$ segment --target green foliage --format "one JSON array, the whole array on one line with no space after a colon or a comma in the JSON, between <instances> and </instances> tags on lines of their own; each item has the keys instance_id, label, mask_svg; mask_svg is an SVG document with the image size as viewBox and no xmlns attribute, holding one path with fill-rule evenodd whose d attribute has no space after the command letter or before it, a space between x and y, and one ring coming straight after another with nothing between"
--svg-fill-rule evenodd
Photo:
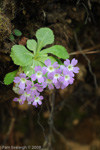
<instances>
[{"instance_id":1,"label":"green foliage","mask_svg":"<svg viewBox=\"0 0 100 150\"><path fill-rule=\"evenodd\" d=\"M39 51L45 46L49 44L52 44L54 41L54 35L51 29L47 28L39 28L41 29L37 30L36 35L38 43L37 51Z\"/></svg>"},{"instance_id":2,"label":"green foliage","mask_svg":"<svg viewBox=\"0 0 100 150\"><path fill-rule=\"evenodd\" d=\"M44 63L46 61L44 60L50 59L52 64L57 61L54 57L50 56L46 57L41 57L39 58L40 62Z\"/></svg>"},{"instance_id":3,"label":"green foliage","mask_svg":"<svg viewBox=\"0 0 100 150\"><path fill-rule=\"evenodd\" d=\"M22 32L20 30L16 29L12 32L14 32L14 35L19 36L23 35L22 34Z\"/></svg>"},{"instance_id":4,"label":"green foliage","mask_svg":"<svg viewBox=\"0 0 100 150\"><path fill-rule=\"evenodd\" d=\"M6 75L4 79L4 84L8 85L12 83L13 83L14 77L15 77L18 70L16 70L7 74Z\"/></svg>"},{"instance_id":5,"label":"green foliage","mask_svg":"<svg viewBox=\"0 0 100 150\"><path fill-rule=\"evenodd\" d=\"M26 66L30 64L32 62L33 54L27 50L24 46L20 45L14 45L11 50L11 55L10 55L15 64L21 66Z\"/></svg>"},{"instance_id":6,"label":"green foliage","mask_svg":"<svg viewBox=\"0 0 100 150\"><path fill-rule=\"evenodd\" d=\"M27 40L27 48L32 51L33 51L35 55L36 52L36 49L37 45L36 41L32 39L33 40Z\"/></svg>"},{"instance_id":7,"label":"green foliage","mask_svg":"<svg viewBox=\"0 0 100 150\"><path fill-rule=\"evenodd\" d=\"M30 65L22 67L22 69L26 75L30 77L34 72L35 74L34 68L36 67L34 66L39 66L43 67L45 65L41 62L36 60L33 60L33 61Z\"/></svg>"},{"instance_id":8,"label":"green foliage","mask_svg":"<svg viewBox=\"0 0 100 150\"><path fill-rule=\"evenodd\" d=\"M45 54L50 53L55 55L59 57L60 58L64 59L68 59L69 57L68 53L64 47L59 45L55 45L51 47L43 50L44 51L39 52L42 54Z\"/></svg>"},{"instance_id":9,"label":"green foliage","mask_svg":"<svg viewBox=\"0 0 100 150\"><path fill-rule=\"evenodd\" d=\"M52 44L54 41L54 35L51 29L47 28L40 28L36 33L37 42L33 39L29 39L26 44L27 48L25 46L19 45L14 45L11 49L11 55L10 55L14 63L15 64L23 67L22 68L22 69L26 75L30 77L34 72L34 67L37 66L41 66L41 67L45 66L44 62L46 61L44 60L50 59L52 64L57 61L58 61L59 64L62 64L61 60L58 58L65 59L69 58L68 52L67 51L63 46L57 45L52 46L52 47L41 50L44 47L49 44ZM15 29L14 31L14 35L19 36L22 34L19 30ZM55 56L48 56L48 54L52 54ZM14 39L13 35L11 35L12 40ZM5 80L5 85L7 82L7 80ZM9 76L5 77L8 78ZM11 81L12 83L12 80Z\"/></svg>"},{"instance_id":10,"label":"green foliage","mask_svg":"<svg viewBox=\"0 0 100 150\"><path fill-rule=\"evenodd\" d=\"M22 35L22 32L20 30L16 29L13 31L14 32L10 34L9 39L13 42L15 40L15 36L19 36L18 37Z\"/></svg>"},{"instance_id":11,"label":"green foliage","mask_svg":"<svg viewBox=\"0 0 100 150\"><path fill-rule=\"evenodd\" d=\"M11 35L9 37L11 41L14 41L15 39L13 34L9 34Z\"/></svg>"}]
</instances>

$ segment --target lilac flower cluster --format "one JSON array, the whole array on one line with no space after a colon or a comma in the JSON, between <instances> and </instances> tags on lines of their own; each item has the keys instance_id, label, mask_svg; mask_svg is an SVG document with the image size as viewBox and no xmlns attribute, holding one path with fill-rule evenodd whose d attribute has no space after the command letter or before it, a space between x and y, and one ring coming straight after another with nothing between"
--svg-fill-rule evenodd
<instances>
[{"instance_id":1,"label":"lilac flower cluster","mask_svg":"<svg viewBox=\"0 0 100 150\"><path fill-rule=\"evenodd\" d=\"M44 89L44 88L48 87L50 89L54 89L54 86L57 89L61 88L62 89L66 88L68 85L73 84L74 80L74 75L79 72L79 68L74 66L76 65L78 61L75 58L70 62L69 58L68 60L67 58L65 62L64 60L64 65L60 65L56 62L52 65L50 60L49 59L45 61L45 67L36 66L35 69L35 74L32 74L30 78L28 76L27 78L25 73L21 73L18 77L15 77L14 82L17 88L17 93L21 96L18 98L14 98L14 101L21 103L19 104L24 104L25 100L27 100L29 105L30 104L31 104L37 107L38 103L40 105L42 104L43 96L40 95L40 94Z\"/></svg>"}]
</instances>

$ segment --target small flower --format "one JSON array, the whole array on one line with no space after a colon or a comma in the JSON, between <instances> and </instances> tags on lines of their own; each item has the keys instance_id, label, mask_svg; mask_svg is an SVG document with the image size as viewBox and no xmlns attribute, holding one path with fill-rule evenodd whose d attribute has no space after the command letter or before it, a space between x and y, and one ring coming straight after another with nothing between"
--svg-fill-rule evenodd
<instances>
[{"instance_id":1,"label":"small flower","mask_svg":"<svg viewBox=\"0 0 100 150\"><path fill-rule=\"evenodd\" d=\"M63 74L63 78L62 76L61 80L63 84L63 85L67 87L68 85L73 83L74 81L74 77L73 79L74 75L73 72L67 70L69 69L65 68L64 67Z\"/></svg>"},{"instance_id":2,"label":"small flower","mask_svg":"<svg viewBox=\"0 0 100 150\"><path fill-rule=\"evenodd\" d=\"M41 105L42 104L41 100L43 100L43 96L39 96L39 94L38 94L34 97L34 101L32 105L34 105L36 108L38 104Z\"/></svg>"},{"instance_id":3,"label":"small flower","mask_svg":"<svg viewBox=\"0 0 100 150\"><path fill-rule=\"evenodd\" d=\"M58 70L54 70L56 71L50 74L50 76L54 79L52 80L55 85L59 80L60 82L61 75L61 71L62 73L61 69L56 69Z\"/></svg>"},{"instance_id":4,"label":"small flower","mask_svg":"<svg viewBox=\"0 0 100 150\"><path fill-rule=\"evenodd\" d=\"M52 83L52 78L48 77L50 78L46 78L46 79L42 84L43 88L49 87L47 88L51 89L54 89L53 82Z\"/></svg>"},{"instance_id":5,"label":"small flower","mask_svg":"<svg viewBox=\"0 0 100 150\"><path fill-rule=\"evenodd\" d=\"M44 81L44 77L42 76L46 73L46 69L43 67L41 68L40 66L36 66L35 69L35 71L36 73L32 75L31 76L32 81L35 81L37 79L39 83L45 82Z\"/></svg>"},{"instance_id":6,"label":"small flower","mask_svg":"<svg viewBox=\"0 0 100 150\"><path fill-rule=\"evenodd\" d=\"M29 91L27 92L25 91L20 97L23 101L28 100L26 101L30 101L31 98L32 100L32 97Z\"/></svg>"},{"instance_id":7,"label":"small flower","mask_svg":"<svg viewBox=\"0 0 100 150\"><path fill-rule=\"evenodd\" d=\"M57 81L59 82L55 83L55 85L56 89L60 89L61 87L61 82Z\"/></svg>"},{"instance_id":8,"label":"small flower","mask_svg":"<svg viewBox=\"0 0 100 150\"><path fill-rule=\"evenodd\" d=\"M13 101L18 102L21 104L24 104L24 101L20 98L22 97L18 98L15 97L13 100Z\"/></svg>"},{"instance_id":9,"label":"small flower","mask_svg":"<svg viewBox=\"0 0 100 150\"><path fill-rule=\"evenodd\" d=\"M51 65L51 61L49 59L45 61L45 65L47 66L47 72L50 73L55 71L56 70L54 69L59 67L59 65L56 61L53 65Z\"/></svg>"},{"instance_id":10,"label":"small flower","mask_svg":"<svg viewBox=\"0 0 100 150\"><path fill-rule=\"evenodd\" d=\"M74 73L78 73L79 71L79 67L73 67L78 63L78 59L77 61L74 57L71 62L71 64L69 59L66 59L66 61L64 61L65 66L67 66L68 70L74 72Z\"/></svg>"},{"instance_id":11,"label":"small flower","mask_svg":"<svg viewBox=\"0 0 100 150\"><path fill-rule=\"evenodd\" d=\"M32 86L26 89L27 92L28 90L29 94L30 92L32 96L37 95L35 94L39 94L38 93L43 91L43 88L41 87L42 86L37 83Z\"/></svg>"},{"instance_id":12,"label":"small flower","mask_svg":"<svg viewBox=\"0 0 100 150\"><path fill-rule=\"evenodd\" d=\"M26 74L22 73L18 76L20 77L15 77L14 80L15 83L19 83L19 85L18 85L20 89L24 90L25 88L25 86L28 80L27 81Z\"/></svg>"},{"instance_id":13,"label":"small flower","mask_svg":"<svg viewBox=\"0 0 100 150\"><path fill-rule=\"evenodd\" d=\"M66 61L64 61L64 65L60 65L56 62L52 65L50 60L49 59L45 61L45 63L46 67L42 67L38 66L35 67L35 74L32 74L30 78L26 77L26 74L22 73L18 76L20 77L15 77L14 82L16 83L14 87L15 92L21 96L18 98L14 98L15 103L16 102L19 102L20 104L24 104L24 101L27 100L28 104L33 104L36 108L37 106L42 104L43 96L40 96L40 92L42 92L47 86L50 89L54 89L54 85L56 88L57 89L62 89L66 88L66 87L74 82L74 73L78 73L79 72L79 68L74 66L76 65L78 61L74 58L73 60L72 58L71 64L69 59L66 59ZM34 82L35 80L35 84Z\"/></svg>"}]
</instances>

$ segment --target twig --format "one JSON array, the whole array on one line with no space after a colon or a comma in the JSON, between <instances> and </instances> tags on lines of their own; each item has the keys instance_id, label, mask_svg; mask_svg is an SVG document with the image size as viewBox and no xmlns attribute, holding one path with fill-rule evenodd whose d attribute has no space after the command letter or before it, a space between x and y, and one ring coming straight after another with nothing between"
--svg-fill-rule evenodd
<instances>
[{"instance_id":1,"label":"twig","mask_svg":"<svg viewBox=\"0 0 100 150\"><path fill-rule=\"evenodd\" d=\"M52 146L53 132L53 122L54 110L54 106L55 94L55 90L52 94L52 95L49 96L49 99L51 107L51 111L48 123L49 123L50 131L49 130L48 144L48 150L52 150L53 149Z\"/></svg>"},{"instance_id":2,"label":"twig","mask_svg":"<svg viewBox=\"0 0 100 150\"><path fill-rule=\"evenodd\" d=\"M3 144L4 145L5 145L12 130L14 125L15 119L16 118L12 118L11 121L9 128L4 141Z\"/></svg>"},{"instance_id":3,"label":"twig","mask_svg":"<svg viewBox=\"0 0 100 150\"><path fill-rule=\"evenodd\" d=\"M90 11L91 9L91 4L90 0L88 0L88 4Z\"/></svg>"},{"instance_id":4,"label":"twig","mask_svg":"<svg viewBox=\"0 0 100 150\"><path fill-rule=\"evenodd\" d=\"M91 54L100 53L100 51L97 51L85 52L83 50L83 54ZM77 55L82 54L82 52L78 51L77 52L69 53L69 55Z\"/></svg>"},{"instance_id":5,"label":"twig","mask_svg":"<svg viewBox=\"0 0 100 150\"><path fill-rule=\"evenodd\" d=\"M88 53L88 54L91 54L93 52L93 53L99 53L100 51L92 51L93 50L98 48L100 48L100 44L97 45L93 47L90 48L88 48L84 50L81 50L81 51L76 51L76 52L69 53L69 55L77 55L77 54L81 54L84 53L84 54L87 54ZM92 51L91 53L90 51Z\"/></svg>"},{"instance_id":6,"label":"twig","mask_svg":"<svg viewBox=\"0 0 100 150\"><path fill-rule=\"evenodd\" d=\"M88 63L89 70L94 79L94 83L96 88L98 88L97 81L95 74L93 73L90 61L88 58L83 52L78 41L77 37L76 32L74 32L75 42L76 40L77 47L81 52L83 56L84 56Z\"/></svg>"},{"instance_id":7,"label":"twig","mask_svg":"<svg viewBox=\"0 0 100 150\"><path fill-rule=\"evenodd\" d=\"M87 16L85 20L85 23L86 25L89 17L89 13L88 9L84 3L82 1L82 4L86 10Z\"/></svg>"},{"instance_id":8,"label":"twig","mask_svg":"<svg viewBox=\"0 0 100 150\"><path fill-rule=\"evenodd\" d=\"M5 85L1 80L0 82L1 84Z\"/></svg>"},{"instance_id":9,"label":"twig","mask_svg":"<svg viewBox=\"0 0 100 150\"><path fill-rule=\"evenodd\" d=\"M53 125L53 129L56 134L60 137L61 141L65 144L66 150L70 149L68 147L68 146L66 138L62 135L64 134L61 134Z\"/></svg>"},{"instance_id":10,"label":"twig","mask_svg":"<svg viewBox=\"0 0 100 150\"><path fill-rule=\"evenodd\" d=\"M43 146L47 145L48 141L48 140L45 134L45 130L43 126L40 122L40 114L42 110L42 106L41 109L39 113L38 114L38 123L42 129L45 140L44 144L43 145Z\"/></svg>"}]
</instances>

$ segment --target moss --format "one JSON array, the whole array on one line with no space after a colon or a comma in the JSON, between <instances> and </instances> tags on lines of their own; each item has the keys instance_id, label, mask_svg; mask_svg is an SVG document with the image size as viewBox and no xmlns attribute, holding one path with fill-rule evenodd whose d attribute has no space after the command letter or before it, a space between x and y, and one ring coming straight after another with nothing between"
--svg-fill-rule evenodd
<instances>
[{"instance_id":1,"label":"moss","mask_svg":"<svg viewBox=\"0 0 100 150\"><path fill-rule=\"evenodd\" d=\"M18 8L16 8L16 1L14 0L3 0L3 7L2 5L3 10L7 17L11 20L13 20L18 10Z\"/></svg>"},{"instance_id":2,"label":"moss","mask_svg":"<svg viewBox=\"0 0 100 150\"><path fill-rule=\"evenodd\" d=\"M0 10L0 46L2 43L2 41L3 43L5 39L8 38L11 32L11 27L10 20L3 14L1 8Z\"/></svg>"}]
</instances>

